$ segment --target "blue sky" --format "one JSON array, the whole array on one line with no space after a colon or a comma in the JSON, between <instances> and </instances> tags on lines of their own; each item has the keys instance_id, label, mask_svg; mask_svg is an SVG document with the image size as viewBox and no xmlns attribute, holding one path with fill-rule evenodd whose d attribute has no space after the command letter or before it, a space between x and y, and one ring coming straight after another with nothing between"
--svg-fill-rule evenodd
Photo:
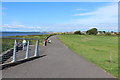
<instances>
[{"instance_id":1,"label":"blue sky","mask_svg":"<svg viewBox=\"0 0 120 80\"><path fill-rule=\"evenodd\" d=\"M114 2L3 2L2 5L2 23L1 28L2 26L2 31L42 31L52 31L56 32L73 31L78 30L85 31L89 29L95 27L99 29L97 30L113 31L117 31L118 24L117 17L118 19L117 5L117 1L116 3Z\"/></svg>"}]
</instances>

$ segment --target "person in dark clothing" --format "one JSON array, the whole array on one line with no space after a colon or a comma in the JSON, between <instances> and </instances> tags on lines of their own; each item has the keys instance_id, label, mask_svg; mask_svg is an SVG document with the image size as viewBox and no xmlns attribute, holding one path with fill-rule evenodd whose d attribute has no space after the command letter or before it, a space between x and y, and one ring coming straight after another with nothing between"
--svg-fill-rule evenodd
<instances>
[{"instance_id":1,"label":"person in dark clothing","mask_svg":"<svg viewBox=\"0 0 120 80\"><path fill-rule=\"evenodd\" d=\"M44 43L45 43L44 46L47 46L47 40L45 40Z\"/></svg>"},{"instance_id":2,"label":"person in dark clothing","mask_svg":"<svg viewBox=\"0 0 120 80\"><path fill-rule=\"evenodd\" d=\"M43 42L43 46L47 46L47 40L46 38Z\"/></svg>"}]
</instances>

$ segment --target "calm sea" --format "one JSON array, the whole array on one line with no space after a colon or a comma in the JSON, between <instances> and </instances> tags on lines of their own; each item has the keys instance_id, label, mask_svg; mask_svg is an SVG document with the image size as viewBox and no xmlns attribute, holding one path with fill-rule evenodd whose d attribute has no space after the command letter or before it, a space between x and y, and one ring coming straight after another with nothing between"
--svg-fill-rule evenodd
<instances>
[{"instance_id":1,"label":"calm sea","mask_svg":"<svg viewBox=\"0 0 120 80\"><path fill-rule=\"evenodd\" d=\"M18 36L31 35L36 35L49 34L47 33L35 32L2 32L2 35L0 35L1 36Z\"/></svg>"}]
</instances>

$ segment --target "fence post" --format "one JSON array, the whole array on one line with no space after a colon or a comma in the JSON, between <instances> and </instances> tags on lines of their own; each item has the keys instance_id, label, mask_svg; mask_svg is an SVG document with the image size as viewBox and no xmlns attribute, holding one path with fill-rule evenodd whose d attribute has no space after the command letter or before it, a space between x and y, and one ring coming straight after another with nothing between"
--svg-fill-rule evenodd
<instances>
[{"instance_id":1,"label":"fence post","mask_svg":"<svg viewBox=\"0 0 120 80\"><path fill-rule=\"evenodd\" d=\"M16 45L17 43L15 39L14 46L13 54L13 58L12 62L15 62L16 60Z\"/></svg>"},{"instance_id":2,"label":"fence post","mask_svg":"<svg viewBox=\"0 0 120 80\"><path fill-rule=\"evenodd\" d=\"M29 58L29 40L28 40L26 53L25 59Z\"/></svg>"},{"instance_id":3,"label":"fence post","mask_svg":"<svg viewBox=\"0 0 120 80\"><path fill-rule=\"evenodd\" d=\"M38 56L39 54L38 53L39 49L38 51L39 47L39 40L37 40L36 43L35 51L35 55L33 56Z\"/></svg>"}]
</instances>

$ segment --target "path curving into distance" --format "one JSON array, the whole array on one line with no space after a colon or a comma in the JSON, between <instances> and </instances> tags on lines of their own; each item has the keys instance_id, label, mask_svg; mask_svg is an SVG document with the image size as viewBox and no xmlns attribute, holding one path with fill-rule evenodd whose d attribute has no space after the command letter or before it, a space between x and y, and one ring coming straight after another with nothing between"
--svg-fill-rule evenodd
<instances>
[{"instance_id":1,"label":"path curving into distance","mask_svg":"<svg viewBox=\"0 0 120 80\"><path fill-rule=\"evenodd\" d=\"M5 69L1 72L3 73L2 76L4 78L112 78L112 76L104 71L100 68L99 68L95 65L87 61L80 56L76 54L70 50L61 43L56 37L57 36L53 36L51 37L50 37L52 41L51 45L50 43L45 49L43 46L40 46L39 50L40 50L39 54L41 55L45 54L47 56L30 61Z\"/></svg>"}]
</instances>

